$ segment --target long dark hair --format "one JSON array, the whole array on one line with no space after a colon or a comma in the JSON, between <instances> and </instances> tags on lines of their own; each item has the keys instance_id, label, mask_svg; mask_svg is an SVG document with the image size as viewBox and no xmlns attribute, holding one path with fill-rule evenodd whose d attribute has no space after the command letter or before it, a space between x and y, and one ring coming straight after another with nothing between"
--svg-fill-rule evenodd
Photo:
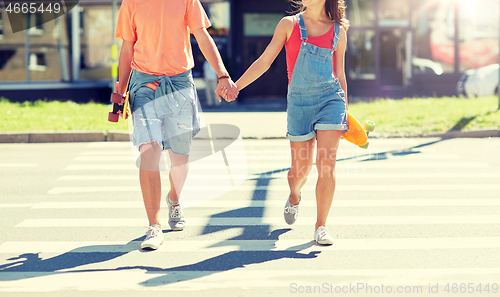
<instances>
[{"instance_id":1,"label":"long dark hair","mask_svg":"<svg viewBox=\"0 0 500 297\"><path fill-rule=\"evenodd\" d=\"M345 0L325 0L325 10L328 17L333 21L338 23L347 31L350 24L346 17L346 7ZM293 4L294 9L292 13L296 13L301 12L305 10L305 8L302 4L302 0L288 0Z\"/></svg>"}]
</instances>

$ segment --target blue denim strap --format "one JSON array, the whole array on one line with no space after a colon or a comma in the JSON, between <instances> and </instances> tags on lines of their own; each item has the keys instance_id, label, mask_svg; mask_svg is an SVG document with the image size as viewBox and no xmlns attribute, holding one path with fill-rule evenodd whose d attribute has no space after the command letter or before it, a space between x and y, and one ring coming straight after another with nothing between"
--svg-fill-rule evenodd
<instances>
[{"instance_id":1,"label":"blue denim strap","mask_svg":"<svg viewBox=\"0 0 500 297\"><path fill-rule=\"evenodd\" d=\"M308 40L307 33L307 29L306 29L302 13L300 13L296 15L300 30L301 38L301 40Z\"/></svg>"},{"instance_id":2,"label":"blue denim strap","mask_svg":"<svg viewBox=\"0 0 500 297\"><path fill-rule=\"evenodd\" d=\"M335 33L333 43L333 50L336 51L338 42L339 40L339 36L340 26L336 21L334 25L335 27L335 31L334 29Z\"/></svg>"}]
</instances>

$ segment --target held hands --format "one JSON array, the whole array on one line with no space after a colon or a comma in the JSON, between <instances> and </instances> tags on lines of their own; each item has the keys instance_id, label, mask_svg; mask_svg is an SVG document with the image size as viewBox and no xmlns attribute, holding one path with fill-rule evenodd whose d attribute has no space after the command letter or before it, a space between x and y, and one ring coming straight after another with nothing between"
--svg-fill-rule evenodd
<instances>
[{"instance_id":1,"label":"held hands","mask_svg":"<svg viewBox=\"0 0 500 297\"><path fill-rule=\"evenodd\" d=\"M234 101L237 97L239 93L239 91L237 87L233 81L228 77L221 77L218 82L218 83L217 87L215 91L217 98L221 103L221 97L222 97L228 102Z\"/></svg>"}]
</instances>

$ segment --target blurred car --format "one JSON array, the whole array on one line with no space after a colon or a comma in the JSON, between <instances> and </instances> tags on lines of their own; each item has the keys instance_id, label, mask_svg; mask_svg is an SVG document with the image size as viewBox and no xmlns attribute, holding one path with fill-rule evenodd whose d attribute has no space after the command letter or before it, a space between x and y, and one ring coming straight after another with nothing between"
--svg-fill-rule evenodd
<instances>
[{"instance_id":1,"label":"blurred car","mask_svg":"<svg viewBox=\"0 0 500 297\"><path fill-rule=\"evenodd\" d=\"M499 64L493 64L476 69L471 69L465 72L460 78L457 84L457 91L458 95L463 95L469 97L489 96L494 95L498 92L499 80Z\"/></svg>"},{"instance_id":2,"label":"blurred car","mask_svg":"<svg viewBox=\"0 0 500 297\"><path fill-rule=\"evenodd\" d=\"M438 63L428 59L418 58L414 57L412 60L413 68L413 73L416 74L432 74L439 75L443 74L443 69L440 63Z\"/></svg>"}]
</instances>

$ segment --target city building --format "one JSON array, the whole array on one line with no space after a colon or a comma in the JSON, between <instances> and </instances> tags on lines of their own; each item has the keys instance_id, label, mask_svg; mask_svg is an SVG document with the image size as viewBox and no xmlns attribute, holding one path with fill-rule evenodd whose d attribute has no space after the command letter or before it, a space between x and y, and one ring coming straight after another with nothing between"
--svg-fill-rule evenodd
<instances>
[{"instance_id":1,"label":"city building","mask_svg":"<svg viewBox=\"0 0 500 297\"><path fill-rule=\"evenodd\" d=\"M462 72L498 62L499 46L499 1L489 0L346 0L348 17L351 23L348 33L348 46L346 56L346 71L350 97L363 98L456 95L456 85ZM111 92L113 67L121 42L113 39L113 0L81 0L76 7L67 14L45 23L41 14L31 15L28 21L37 25L25 31L13 33L5 7L0 2L0 95L16 101L43 98L80 101L107 101ZM275 27L281 18L292 13L295 8L286 0L201 0L213 24L209 31L214 38L228 68L235 81L259 57L270 41ZM267 73L254 83L241 92L241 100L248 102L271 100L285 101L287 84L285 52L284 48ZM197 79L202 77L203 58L196 44L196 40L192 38L196 65L192 73ZM118 51L112 50L114 42L118 45Z\"/></svg>"}]
</instances>

